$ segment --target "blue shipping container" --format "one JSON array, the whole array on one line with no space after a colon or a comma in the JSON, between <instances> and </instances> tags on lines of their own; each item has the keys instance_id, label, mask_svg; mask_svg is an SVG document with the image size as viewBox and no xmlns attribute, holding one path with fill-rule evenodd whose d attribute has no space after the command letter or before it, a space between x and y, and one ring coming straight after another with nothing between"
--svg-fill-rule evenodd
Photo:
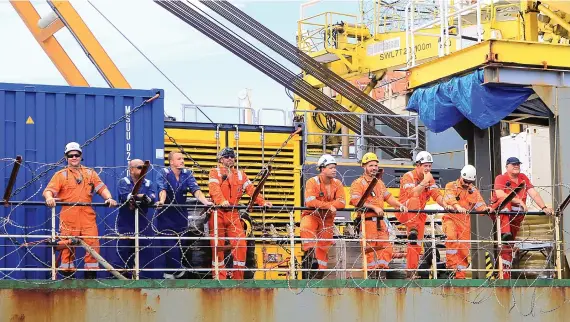
<instances>
[{"instance_id":1,"label":"blue shipping container","mask_svg":"<svg viewBox=\"0 0 570 322\"><path fill-rule=\"evenodd\" d=\"M117 200L117 181L126 175L128 160L136 158L149 161L156 167L164 166L164 92L160 90L136 90L0 83L0 178L0 199L2 198L13 167L13 159L18 155L22 156L24 163L19 172L13 192L63 157L65 144L73 140L82 144L140 105L145 100L160 92L160 97L135 112L83 149L84 165L95 169ZM24 247L17 244L39 241L39 238L0 238L0 278L18 279L27 278L49 279L51 272L33 272L17 270L6 270L6 268L51 268L51 249L42 244ZM0 206L0 234L22 235L26 234L51 235L51 211L45 206L20 206L6 207ZM64 162L12 198L18 200L43 201L42 193L54 173L67 164ZM97 208L99 235L116 236L115 225L117 209ZM110 263L116 260L116 241L101 240L101 253ZM150 171L150 179L154 181L156 170ZM101 196L96 196L93 202L102 202ZM85 252L78 251L77 258L81 258ZM83 263L76 263L82 269Z\"/></svg>"}]
</instances>

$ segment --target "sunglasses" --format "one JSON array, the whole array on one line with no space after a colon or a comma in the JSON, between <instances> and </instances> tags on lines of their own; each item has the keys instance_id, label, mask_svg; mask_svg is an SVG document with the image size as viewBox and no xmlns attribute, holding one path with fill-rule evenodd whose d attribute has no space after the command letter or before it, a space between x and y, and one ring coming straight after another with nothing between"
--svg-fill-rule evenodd
<instances>
[{"instance_id":1,"label":"sunglasses","mask_svg":"<svg viewBox=\"0 0 570 322\"><path fill-rule=\"evenodd\" d=\"M135 168L141 170L143 169L143 166L141 165L137 166L131 166L131 168Z\"/></svg>"},{"instance_id":2,"label":"sunglasses","mask_svg":"<svg viewBox=\"0 0 570 322\"><path fill-rule=\"evenodd\" d=\"M231 158L235 158L235 155L230 155L228 156L224 156L222 157L228 159Z\"/></svg>"},{"instance_id":3,"label":"sunglasses","mask_svg":"<svg viewBox=\"0 0 570 322\"><path fill-rule=\"evenodd\" d=\"M472 181L463 179L463 182L467 185L472 184L476 181Z\"/></svg>"},{"instance_id":4,"label":"sunglasses","mask_svg":"<svg viewBox=\"0 0 570 322\"><path fill-rule=\"evenodd\" d=\"M81 156L81 154L69 154L68 153L67 158L80 158Z\"/></svg>"}]
</instances>

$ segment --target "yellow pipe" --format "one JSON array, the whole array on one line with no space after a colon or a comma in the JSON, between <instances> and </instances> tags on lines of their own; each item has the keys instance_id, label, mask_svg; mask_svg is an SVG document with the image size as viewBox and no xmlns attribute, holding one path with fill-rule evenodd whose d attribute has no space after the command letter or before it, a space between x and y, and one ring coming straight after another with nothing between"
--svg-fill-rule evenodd
<instances>
[{"instance_id":1,"label":"yellow pipe","mask_svg":"<svg viewBox=\"0 0 570 322\"><path fill-rule=\"evenodd\" d=\"M539 10L546 15L556 22L558 24L569 32L570 32L570 24L569 24L559 16L548 8L543 5L544 4L539 4L538 7Z\"/></svg>"}]
</instances>

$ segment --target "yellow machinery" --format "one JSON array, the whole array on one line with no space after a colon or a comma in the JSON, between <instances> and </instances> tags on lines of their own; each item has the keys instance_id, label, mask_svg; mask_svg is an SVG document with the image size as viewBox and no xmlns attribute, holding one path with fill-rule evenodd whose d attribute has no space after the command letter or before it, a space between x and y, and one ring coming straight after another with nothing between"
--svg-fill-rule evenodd
<instances>
[{"instance_id":1,"label":"yellow machinery","mask_svg":"<svg viewBox=\"0 0 570 322\"><path fill-rule=\"evenodd\" d=\"M361 1L360 10L363 14L359 16L333 12L326 12L298 21L297 44L300 49L346 80L353 81L369 78L373 87L377 85L388 84L394 80L383 79L387 71L406 70L413 66L428 62L465 48L480 41L495 39L538 41L560 44L569 44L570 1L472 1L450 0L441 2L435 1L396 1L392 5L371 1ZM363 112L360 108L328 88L313 76L305 73L303 78L312 85L323 90L350 111ZM307 122L308 131L312 133L325 132L340 133L341 128L340 124L325 130L316 123L327 124L324 115L314 116L319 122ZM308 102L296 96L296 108L300 110L315 110ZM320 145L323 138L316 135L309 137L309 144ZM329 143L340 144L338 137L328 137ZM448 19L438 19L441 10L445 10ZM512 126L513 133L521 130L517 126ZM362 10L367 6L373 6L369 11ZM441 70L432 77L446 72ZM367 93L373 88L364 89Z\"/></svg>"}]
</instances>

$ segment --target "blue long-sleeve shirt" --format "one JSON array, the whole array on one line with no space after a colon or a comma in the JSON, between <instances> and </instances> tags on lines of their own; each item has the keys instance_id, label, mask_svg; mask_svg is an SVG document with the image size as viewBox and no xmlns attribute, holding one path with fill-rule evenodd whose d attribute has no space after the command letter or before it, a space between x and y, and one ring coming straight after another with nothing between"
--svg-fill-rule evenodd
<instances>
[{"instance_id":1,"label":"blue long-sleeve shirt","mask_svg":"<svg viewBox=\"0 0 570 322\"><path fill-rule=\"evenodd\" d=\"M121 233L134 233L134 218L135 210L131 210L128 204L126 204L120 208L117 221L117 230ZM119 203L124 204L128 199L133 190L135 183L133 179L128 175L120 180L117 187ZM145 179L143 184L141 184L138 194L143 194L150 197L152 203L156 202L157 198L155 188L151 180ZM149 221L145 218L149 207L141 206L139 212L139 232L147 231L147 227L150 226Z\"/></svg>"},{"instance_id":2,"label":"blue long-sleeve shirt","mask_svg":"<svg viewBox=\"0 0 570 322\"><path fill-rule=\"evenodd\" d=\"M157 225L160 230L167 229L171 229L178 232L184 231L187 227L188 221L188 209L173 206L177 204L185 204L188 192L194 195L200 188L192 172L186 169L181 170L178 182L170 168L164 168L161 172L157 179L158 192L166 191L166 198L164 207L157 219Z\"/></svg>"}]
</instances>

